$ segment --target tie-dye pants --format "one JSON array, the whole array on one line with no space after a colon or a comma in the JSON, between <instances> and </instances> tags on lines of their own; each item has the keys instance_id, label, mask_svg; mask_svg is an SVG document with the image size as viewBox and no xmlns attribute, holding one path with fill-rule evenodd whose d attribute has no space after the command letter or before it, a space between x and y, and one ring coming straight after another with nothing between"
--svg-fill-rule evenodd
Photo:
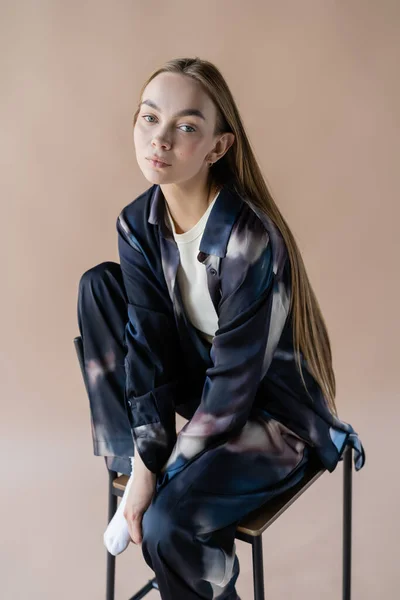
<instances>
[{"instance_id":1,"label":"tie-dye pants","mask_svg":"<svg viewBox=\"0 0 400 600\"><path fill-rule=\"evenodd\" d=\"M235 533L238 524L247 514L301 480L307 465L310 449L297 435L263 411L253 413L239 434L228 441L205 452L170 480L160 472L152 502L143 516L142 525L142 553L147 564L154 570L162 600L238 600L235 584L239 574L239 562L236 554ZM134 455L134 447L124 394L125 373L124 360L126 349L123 333L128 319L125 292L119 263L107 261L94 267L83 274L79 283L78 300L78 322L83 344L90 408L94 455L109 457L108 466L121 473L130 474L129 457Z\"/></svg>"}]
</instances>

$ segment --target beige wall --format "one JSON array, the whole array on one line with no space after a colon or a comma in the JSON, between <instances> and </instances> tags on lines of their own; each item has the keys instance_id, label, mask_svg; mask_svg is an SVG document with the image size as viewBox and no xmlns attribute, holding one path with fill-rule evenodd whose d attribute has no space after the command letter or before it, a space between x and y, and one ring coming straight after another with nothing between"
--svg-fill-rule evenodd
<instances>
[{"instance_id":1,"label":"beige wall","mask_svg":"<svg viewBox=\"0 0 400 600\"><path fill-rule=\"evenodd\" d=\"M77 287L81 272L106 259L117 260L115 221L120 209L149 186L136 165L130 123L140 86L151 70L170 57L198 55L216 62L229 82L270 188L297 239L330 331L338 386L337 400L341 417L358 430L367 452L367 464L354 478L354 599L398 598L399 478L396 441L399 418L399 167L399 3L395 1L218 1L153 3L141 1L4 1L0 2L1 212L2 240L1 449L2 462L0 590L6 599L98 599L104 597L105 555L101 537L106 524L106 471L103 459L93 456L88 404L72 341L78 333L76 314ZM327 600L340 598L341 572L341 465L332 475L326 474L264 535L266 585L269 598ZM117 599L128 598L151 574L138 547L132 544L117 560ZM237 588L243 600L252 598L250 546L237 542L241 571Z\"/></svg>"}]
</instances>

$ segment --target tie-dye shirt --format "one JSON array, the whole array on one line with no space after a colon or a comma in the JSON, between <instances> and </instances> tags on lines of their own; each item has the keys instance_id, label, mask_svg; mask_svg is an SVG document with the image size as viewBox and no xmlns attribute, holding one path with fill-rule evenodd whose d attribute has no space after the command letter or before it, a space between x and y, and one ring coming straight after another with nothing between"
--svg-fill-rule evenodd
<instances>
[{"instance_id":1,"label":"tie-dye shirt","mask_svg":"<svg viewBox=\"0 0 400 600\"><path fill-rule=\"evenodd\" d=\"M364 448L352 426L338 419L328 408L320 388L308 369L307 363L301 354L303 375L307 388L303 384L294 357L292 317L289 307L291 292L290 265L284 240L275 224L247 198L241 196L230 186L223 186L211 211L201 240L198 258L206 270L208 290L218 316L218 328L211 344L201 336L186 316L176 275L179 264L179 252L166 215L166 204L160 186L155 184L123 209L117 219L118 245L121 268L128 300L128 321L126 326L125 393L132 433L137 450L148 469L155 473L168 471L173 476L202 453L236 435L244 426L250 414L266 414L281 422L314 448L324 467L333 472L347 443L353 447L355 468L360 470L365 460ZM176 412L189 419L180 432L176 434Z\"/></svg>"}]
</instances>

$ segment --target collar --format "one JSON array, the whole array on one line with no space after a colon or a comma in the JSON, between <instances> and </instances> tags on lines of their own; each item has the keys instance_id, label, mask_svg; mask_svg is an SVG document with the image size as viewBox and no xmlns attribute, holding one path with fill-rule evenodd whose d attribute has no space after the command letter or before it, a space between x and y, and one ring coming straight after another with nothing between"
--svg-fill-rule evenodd
<instances>
[{"instance_id":1,"label":"collar","mask_svg":"<svg viewBox=\"0 0 400 600\"><path fill-rule=\"evenodd\" d=\"M223 186L216 200L208 218L199 247L201 262L210 254L223 258L226 254L227 246L233 226L240 211L243 205L243 201L237 193ZM160 186L155 184L151 193L150 204L150 208L148 222L153 225L160 225L163 236L168 239L173 239L171 232L166 223L166 214L165 199Z\"/></svg>"}]
</instances>

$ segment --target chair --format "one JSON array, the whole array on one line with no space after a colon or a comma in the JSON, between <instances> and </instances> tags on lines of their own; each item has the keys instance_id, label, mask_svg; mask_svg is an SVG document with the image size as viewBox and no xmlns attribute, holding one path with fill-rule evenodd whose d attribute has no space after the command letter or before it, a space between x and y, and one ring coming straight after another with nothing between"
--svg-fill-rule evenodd
<instances>
[{"instance_id":1,"label":"chair","mask_svg":"<svg viewBox=\"0 0 400 600\"><path fill-rule=\"evenodd\" d=\"M251 544L252 548L254 600L265 600L263 565L263 556L262 535L269 526L279 518L326 470L317 460L311 461L306 474L300 482L285 492L267 502L265 505L250 513L239 523L236 531L235 538ZM351 600L351 538L352 496L352 448L348 445L343 452L343 521L342 554L342 600ZM106 462L109 477L108 490L108 522L111 520L117 508L117 496L122 497L129 478L127 475L120 475L115 471L109 468ZM115 557L107 552L107 567L106 600L114 600L115 572ZM83 347L82 340L79 336L74 338L74 342L86 388L88 390L84 366ZM158 589L156 578L153 578L128 600L139 600L149 593L152 589Z\"/></svg>"}]
</instances>

